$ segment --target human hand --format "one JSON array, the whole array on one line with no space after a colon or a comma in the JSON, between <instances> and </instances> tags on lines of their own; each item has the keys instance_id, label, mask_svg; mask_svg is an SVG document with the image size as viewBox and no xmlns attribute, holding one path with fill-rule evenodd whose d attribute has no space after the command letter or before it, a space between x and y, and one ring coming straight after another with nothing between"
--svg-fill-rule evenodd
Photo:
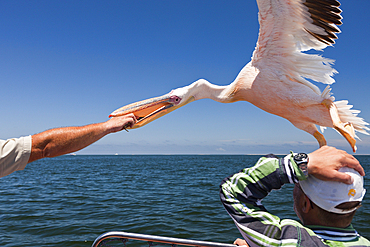
<instances>
[{"instance_id":1,"label":"human hand","mask_svg":"<svg viewBox=\"0 0 370 247\"><path fill-rule=\"evenodd\" d=\"M241 246L245 246L249 247L248 243L243 239L237 238L234 242L233 244L236 245Z\"/></svg>"},{"instance_id":2,"label":"human hand","mask_svg":"<svg viewBox=\"0 0 370 247\"><path fill-rule=\"evenodd\" d=\"M132 114L129 114L121 116L113 117L106 122L107 128L111 133L117 132L127 128L132 128L133 126L137 121L137 120L134 114L130 113Z\"/></svg>"},{"instance_id":3,"label":"human hand","mask_svg":"<svg viewBox=\"0 0 370 247\"><path fill-rule=\"evenodd\" d=\"M352 184L353 180L351 176L347 174L337 171L342 167L347 167L352 168L359 172L361 176L365 175L364 169L359 162L355 157L342 150L339 150L333 147L327 146L322 146L322 147L313 152L308 154L309 158L308 166L308 173L314 176L319 179L326 181L333 181L342 182L348 184Z\"/></svg>"}]
</instances>

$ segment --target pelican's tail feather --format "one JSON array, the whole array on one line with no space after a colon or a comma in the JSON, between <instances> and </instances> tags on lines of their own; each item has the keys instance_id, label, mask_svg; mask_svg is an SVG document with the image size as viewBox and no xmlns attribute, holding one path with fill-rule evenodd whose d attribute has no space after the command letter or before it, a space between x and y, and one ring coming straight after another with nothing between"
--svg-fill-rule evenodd
<instances>
[{"instance_id":1,"label":"pelican's tail feather","mask_svg":"<svg viewBox=\"0 0 370 247\"><path fill-rule=\"evenodd\" d=\"M366 131L370 131L370 129L366 126L370 124L366 122L365 122L363 118L357 116L360 112L361 111L352 109L353 106L348 104L348 100L342 100L340 101L335 101L334 103L337 108L340 120L344 123L350 123L352 124L354 129L359 132L363 134L369 135L370 134ZM354 136L358 139L359 139L357 135Z\"/></svg>"}]
</instances>

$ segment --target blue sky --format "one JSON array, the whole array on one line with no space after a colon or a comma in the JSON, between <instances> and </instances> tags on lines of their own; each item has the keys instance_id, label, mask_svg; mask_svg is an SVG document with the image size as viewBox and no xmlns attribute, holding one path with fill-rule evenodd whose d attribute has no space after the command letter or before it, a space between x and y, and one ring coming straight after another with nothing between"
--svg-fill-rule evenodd
<instances>
[{"instance_id":1,"label":"blue sky","mask_svg":"<svg viewBox=\"0 0 370 247\"><path fill-rule=\"evenodd\" d=\"M121 106L144 99L165 94L172 89L185 86L200 78L204 78L215 84L224 85L231 83L245 64L249 62L258 36L257 6L254 0L223 1L219 0L200 0L81 1L13 1L0 1L0 77L2 106L0 110L0 138L4 139L37 133L55 127L83 125L107 120L110 113ZM246 102L223 104L206 99L194 102L139 129L109 135L77 154L258 154L273 153L284 154L290 150L310 152L318 147L316 140L310 135L296 128L286 120L267 113ZM335 77L336 83L331 87L337 100L348 99L354 108L362 111L360 116L370 122L369 48L368 48L370 17L367 12L370 7L370 0L355 4L349 0L341 0L344 20L336 45L325 49L323 56L337 60L334 66L339 72ZM352 153L350 147L342 137L332 129L327 129L324 134L329 144ZM358 134L362 141L358 141L358 154L370 154L370 136ZM316 84L323 90L324 85Z\"/></svg>"}]
</instances>

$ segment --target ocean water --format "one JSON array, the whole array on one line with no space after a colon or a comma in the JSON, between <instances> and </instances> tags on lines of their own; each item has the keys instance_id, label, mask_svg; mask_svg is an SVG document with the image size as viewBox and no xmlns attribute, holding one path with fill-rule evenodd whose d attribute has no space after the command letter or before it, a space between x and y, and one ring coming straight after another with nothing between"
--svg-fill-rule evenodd
<instances>
[{"instance_id":1,"label":"ocean water","mask_svg":"<svg viewBox=\"0 0 370 247\"><path fill-rule=\"evenodd\" d=\"M113 156L64 156L36 161L28 165L24 171L19 171L0 179L0 247L25 246L91 246L96 237L108 231L120 231L216 242L231 243L240 235L234 224L224 209L219 199L219 185L222 179L246 167L252 166L260 156L240 155L151 155ZM273 191L263 202L268 210L283 218L290 218L298 220L292 208L292 185L285 185L281 191ZM355 217L353 224L360 234L370 239L370 198L369 193L365 198L364 204ZM370 156L357 156L367 172L365 185L370 192Z\"/></svg>"}]
</instances>

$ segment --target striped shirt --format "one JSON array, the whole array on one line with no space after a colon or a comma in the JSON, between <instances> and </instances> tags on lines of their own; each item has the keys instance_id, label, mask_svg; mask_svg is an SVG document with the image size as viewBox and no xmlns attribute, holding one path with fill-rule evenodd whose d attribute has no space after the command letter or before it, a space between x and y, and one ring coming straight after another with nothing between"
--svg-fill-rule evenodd
<instances>
[{"instance_id":1,"label":"striped shirt","mask_svg":"<svg viewBox=\"0 0 370 247\"><path fill-rule=\"evenodd\" d=\"M244 238L250 246L337 246L370 246L370 241L359 235L355 229L351 225L346 228L338 228L318 226L304 226L300 223L294 220L288 219L281 219L267 211L261 202L271 191L279 189L286 183L295 183L306 178L303 173L294 162L291 153L283 158L278 158L272 155L260 158L256 164L250 168L246 168L239 172L223 180L220 189L220 194L221 200L226 210L233 220Z\"/></svg>"}]
</instances>

